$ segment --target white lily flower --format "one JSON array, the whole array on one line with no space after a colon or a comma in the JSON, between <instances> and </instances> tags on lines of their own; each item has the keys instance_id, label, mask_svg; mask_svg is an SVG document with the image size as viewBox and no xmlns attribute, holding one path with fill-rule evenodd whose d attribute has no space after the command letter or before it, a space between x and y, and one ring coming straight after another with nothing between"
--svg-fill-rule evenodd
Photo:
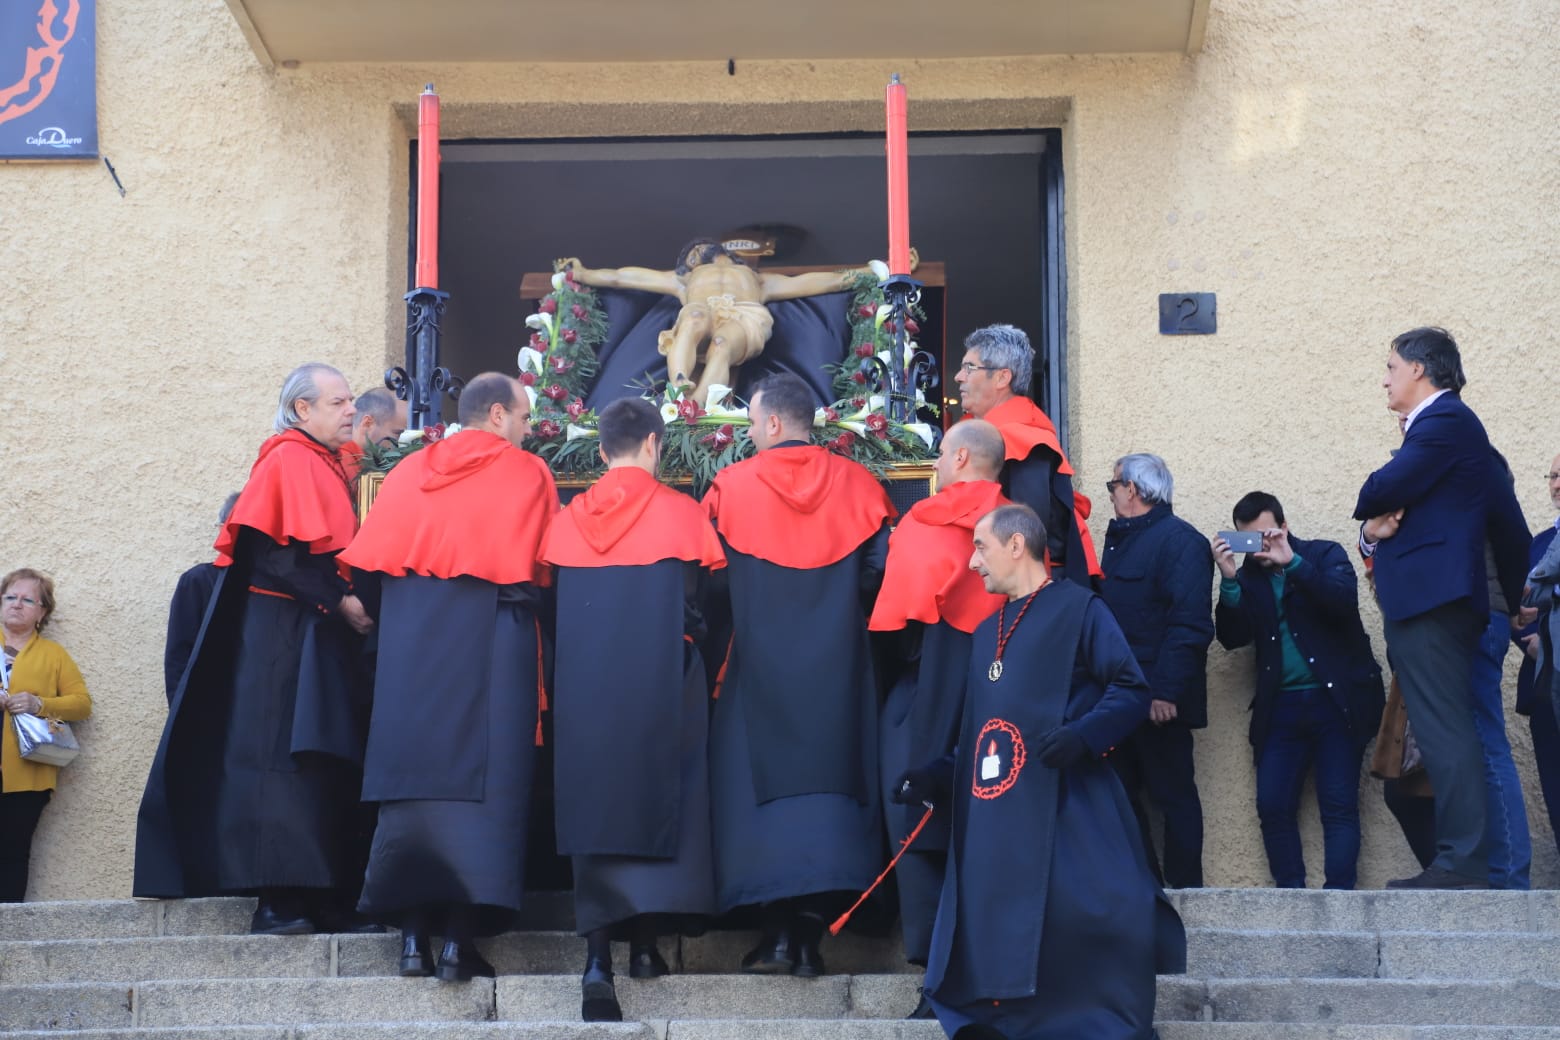
<instances>
[{"instance_id":1,"label":"white lily flower","mask_svg":"<svg viewBox=\"0 0 1560 1040\"><path fill-rule=\"evenodd\" d=\"M539 398L538 392L534 386L527 385L523 387L527 395L529 408L534 412Z\"/></svg>"},{"instance_id":2,"label":"white lily flower","mask_svg":"<svg viewBox=\"0 0 1560 1040\"><path fill-rule=\"evenodd\" d=\"M661 405L660 412L664 424L668 424L678 418L678 410L676 404L672 402L666 402Z\"/></svg>"},{"instance_id":3,"label":"white lily flower","mask_svg":"<svg viewBox=\"0 0 1560 1040\"><path fill-rule=\"evenodd\" d=\"M599 435L598 430L580 426L570 422L566 427L566 441L572 441L583 438L595 437Z\"/></svg>"},{"instance_id":4,"label":"white lily flower","mask_svg":"<svg viewBox=\"0 0 1560 1040\"><path fill-rule=\"evenodd\" d=\"M747 408L731 408L718 405L706 410L708 417L741 421L745 421L749 419Z\"/></svg>"},{"instance_id":5,"label":"white lily flower","mask_svg":"<svg viewBox=\"0 0 1560 1040\"><path fill-rule=\"evenodd\" d=\"M919 406L926 404L926 399L924 393L920 387L916 387L915 392L915 403Z\"/></svg>"},{"instance_id":6,"label":"white lily flower","mask_svg":"<svg viewBox=\"0 0 1560 1040\"><path fill-rule=\"evenodd\" d=\"M723 384L712 384L707 390L704 405L706 412L715 412L732 393L732 388Z\"/></svg>"},{"instance_id":7,"label":"white lily flower","mask_svg":"<svg viewBox=\"0 0 1560 1040\"><path fill-rule=\"evenodd\" d=\"M566 280L566 271L559 271L554 273L551 279L551 284L554 291L561 291L565 288Z\"/></svg>"},{"instance_id":8,"label":"white lily flower","mask_svg":"<svg viewBox=\"0 0 1560 1040\"><path fill-rule=\"evenodd\" d=\"M451 423L446 426L443 438L447 439L463 431L464 428L459 423Z\"/></svg>"},{"instance_id":9,"label":"white lily flower","mask_svg":"<svg viewBox=\"0 0 1560 1040\"><path fill-rule=\"evenodd\" d=\"M839 423L840 426L851 431L859 436L865 436L867 432L864 422L850 420L841 420Z\"/></svg>"},{"instance_id":10,"label":"white lily flower","mask_svg":"<svg viewBox=\"0 0 1560 1040\"><path fill-rule=\"evenodd\" d=\"M526 326L539 331L545 331L550 339L553 326L552 315L539 311L527 317L525 322Z\"/></svg>"},{"instance_id":11,"label":"white lily flower","mask_svg":"<svg viewBox=\"0 0 1560 1040\"><path fill-rule=\"evenodd\" d=\"M916 435L922 439L929 450L932 447L933 439L933 433L931 427L925 423L918 422L904 424L904 429Z\"/></svg>"},{"instance_id":12,"label":"white lily flower","mask_svg":"<svg viewBox=\"0 0 1560 1040\"><path fill-rule=\"evenodd\" d=\"M826 416L824 408L819 408L815 410L812 424L814 428L823 428L826 424Z\"/></svg>"},{"instance_id":13,"label":"white lily flower","mask_svg":"<svg viewBox=\"0 0 1560 1040\"><path fill-rule=\"evenodd\" d=\"M874 321L874 327L880 329L893 312L893 307L886 303L878 306Z\"/></svg>"},{"instance_id":14,"label":"white lily flower","mask_svg":"<svg viewBox=\"0 0 1560 1040\"><path fill-rule=\"evenodd\" d=\"M885 408L885 398L880 395L873 395L868 398L867 411L879 411Z\"/></svg>"},{"instance_id":15,"label":"white lily flower","mask_svg":"<svg viewBox=\"0 0 1560 1040\"><path fill-rule=\"evenodd\" d=\"M544 372L545 354L527 345L519 351L517 362L520 371L531 371L539 375Z\"/></svg>"},{"instance_id":16,"label":"white lily flower","mask_svg":"<svg viewBox=\"0 0 1560 1040\"><path fill-rule=\"evenodd\" d=\"M868 266L876 278L881 282L887 280L891 273L887 264L883 260L874 259L869 261Z\"/></svg>"},{"instance_id":17,"label":"white lily flower","mask_svg":"<svg viewBox=\"0 0 1560 1040\"><path fill-rule=\"evenodd\" d=\"M419 428L407 428L401 432L397 440L398 445L404 447L419 441L423 439L423 431Z\"/></svg>"},{"instance_id":18,"label":"white lily flower","mask_svg":"<svg viewBox=\"0 0 1560 1040\"><path fill-rule=\"evenodd\" d=\"M877 353L876 357L887 367L892 368L893 364L891 350L886 349Z\"/></svg>"},{"instance_id":19,"label":"white lily flower","mask_svg":"<svg viewBox=\"0 0 1560 1040\"><path fill-rule=\"evenodd\" d=\"M904 349L904 363L907 367L911 362L915 354L919 349L918 344L913 341L907 340Z\"/></svg>"}]
</instances>

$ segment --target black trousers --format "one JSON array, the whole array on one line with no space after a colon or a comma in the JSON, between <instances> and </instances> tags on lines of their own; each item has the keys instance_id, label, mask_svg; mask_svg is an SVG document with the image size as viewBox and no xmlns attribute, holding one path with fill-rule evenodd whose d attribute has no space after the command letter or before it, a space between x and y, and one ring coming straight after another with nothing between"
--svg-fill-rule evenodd
<instances>
[{"instance_id":1,"label":"black trousers","mask_svg":"<svg viewBox=\"0 0 1560 1040\"><path fill-rule=\"evenodd\" d=\"M1383 620L1387 649L1434 792L1437 850L1434 866L1483 881L1488 878L1488 848L1486 836L1487 796L1483 748L1475 724L1471 667L1489 617L1469 608L1466 601L1457 601L1401 621Z\"/></svg>"},{"instance_id":2,"label":"black trousers","mask_svg":"<svg viewBox=\"0 0 1560 1040\"><path fill-rule=\"evenodd\" d=\"M1184 726L1144 724L1110 754L1110 760L1128 794L1138 818L1151 868L1167 888L1195 888L1202 887L1203 814L1195 779L1192 731ZM1164 815L1164 848L1162 872L1155 859L1144 802L1145 797Z\"/></svg>"},{"instance_id":3,"label":"black trousers","mask_svg":"<svg viewBox=\"0 0 1560 1040\"><path fill-rule=\"evenodd\" d=\"M18 903L24 901L28 882L30 853L33 837L42 812L50 799L52 791L25 791L0 794L0 903Z\"/></svg>"}]
</instances>

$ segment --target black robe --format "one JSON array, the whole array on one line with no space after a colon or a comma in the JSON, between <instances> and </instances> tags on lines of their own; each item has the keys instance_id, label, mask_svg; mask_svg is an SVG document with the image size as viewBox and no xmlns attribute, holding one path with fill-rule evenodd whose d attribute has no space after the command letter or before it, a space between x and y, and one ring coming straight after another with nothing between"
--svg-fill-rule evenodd
<instances>
[{"instance_id":1,"label":"black robe","mask_svg":"<svg viewBox=\"0 0 1560 1040\"><path fill-rule=\"evenodd\" d=\"M526 835L538 720L538 641L534 588L525 584L501 586L472 576L440 579L409 573L405 577L384 576L376 686L363 785L363 799L381 804L359 911L371 918L399 926L413 910L427 915L423 923L436 932L443 930L440 912L454 905L479 908L472 920L474 935L491 935L513 928L522 898Z\"/></svg>"},{"instance_id":2,"label":"black robe","mask_svg":"<svg viewBox=\"0 0 1560 1040\"><path fill-rule=\"evenodd\" d=\"M953 831L947 875L924 985L948 1035L969 1022L985 1023L1012 1040L1140 1040L1151 1036L1157 973L1185 971L1185 936L1178 917L1151 875L1130 806L1104 754L1147 716L1150 693L1130 650L1104 603L1072 582L1060 581L1041 591L1005 649L1001 679L989 680L999 618L985 620L973 636L959 746L954 760ZM1043 765L1035 750L1043 736L1063 723L1082 737L1092 754L1063 772Z\"/></svg>"},{"instance_id":3,"label":"black robe","mask_svg":"<svg viewBox=\"0 0 1560 1040\"><path fill-rule=\"evenodd\" d=\"M222 569L208 562L195 565L180 575L170 605L164 656L165 694L170 706L193 651Z\"/></svg>"},{"instance_id":4,"label":"black robe","mask_svg":"<svg viewBox=\"0 0 1560 1040\"><path fill-rule=\"evenodd\" d=\"M359 786L368 695L358 653L361 638L327 608L346 592L330 554L311 554L299 542L281 546L256 530L242 528L232 565L222 568L189 662L174 695L139 810L133 895L172 898L246 893L269 887L338 888L356 885Z\"/></svg>"},{"instance_id":5,"label":"black robe","mask_svg":"<svg viewBox=\"0 0 1560 1040\"><path fill-rule=\"evenodd\" d=\"M1006 461L999 479L1004 492L1013 502L1029 505L1042 518L1048 533L1047 549L1053 564L1053 577L1064 577L1086 587L1093 587L1093 579L1089 572L1088 554L1083 545L1074 511L1075 501L1072 477L1060 471L1060 459L1043 445L1036 445L1024 459Z\"/></svg>"},{"instance_id":6,"label":"black robe","mask_svg":"<svg viewBox=\"0 0 1560 1040\"><path fill-rule=\"evenodd\" d=\"M807 569L784 567L726 548L734 634L711 726L710 751L716 849L717 902L720 910L798 896L866 888L881 869L875 683L862 598L881 580L888 531L886 526L852 553L830 565Z\"/></svg>"},{"instance_id":7,"label":"black robe","mask_svg":"<svg viewBox=\"0 0 1560 1040\"><path fill-rule=\"evenodd\" d=\"M714 880L707 744L709 715L703 659L687 635L698 636L698 613L686 605L698 586L698 565L673 558L646 565L557 568L558 646L553 714L558 851L574 857L576 931L582 935L646 914L697 918L714 912Z\"/></svg>"}]
</instances>

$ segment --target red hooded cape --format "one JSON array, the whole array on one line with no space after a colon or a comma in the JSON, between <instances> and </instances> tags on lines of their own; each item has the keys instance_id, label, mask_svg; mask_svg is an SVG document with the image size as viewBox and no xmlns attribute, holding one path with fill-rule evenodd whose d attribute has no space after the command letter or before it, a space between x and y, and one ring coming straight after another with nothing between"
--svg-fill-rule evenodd
<instances>
[{"instance_id":1,"label":"red hooded cape","mask_svg":"<svg viewBox=\"0 0 1560 1040\"><path fill-rule=\"evenodd\" d=\"M268 438L261 447L248 480L215 543L218 566L230 566L241 526L258 530L282 546L294 539L307 544L311 553L326 554L345 549L358 528L348 476L339 457L317 441L296 429Z\"/></svg>"},{"instance_id":2,"label":"red hooded cape","mask_svg":"<svg viewBox=\"0 0 1560 1040\"><path fill-rule=\"evenodd\" d=\"M1036 446L1042 446L1054 452L1059 460L1057 472L1070 477L1075 473L1060 444L1054 425L1045 412L1026 396L1015 395L989 411L981 418L997 427L1004 440L1006 460L1025 460ZM1092 510L1092 503L1086 496L1073 489L1073 510L1078 533L1087 558L1089 574L1103 577L1087 522Z\"/></svg>"},{"instance_id":3,"label":"red hooded cape","mask_svg":"<svg viewBox=\"0 0 1560 1040\"><path fill-rule=\"evenodd\" d=\"M726 542L737 551L777 565L797 569L810 569L835 563L857 549L898 513L882 487L866 468L814 444L772 448L719 471L702 504Z\"/></svg>"},{"instance_id":4,"label":"red hooded cape","mask_svg":"<svg viewBox=\"0 0 1560 1040\"><path fill-rule=\"evenodd\" d=\"M546 585L547 569L539 560L539 548L559 504L553 477L542 460L488 431L471 429L435 443L406 457L388 474L358 536L339 559L354 567L400 577L409 571L441 579L465 575L500 584L527 582Z\"/></svg>"},{"instance_id":5,"label":"red hooded cape","mask_svg":"<svg viewBox=\"0 0 1560 1040\"><path fill-rule=\"evenodd\" d=\"M608 470L593 486L575 497L550 526L541 558L552 565L572 567L641 566L672 558L692 562L713 570L725 566L724 554L714 529L696 501L664 485L648 472L631 465Z\"/></svg>"},{"instance_id":6,"label":"red hooded cape","mask_svg":"<svg viewBox=\"0 0 1560 1040\"><path fill-rule=\"evenodd\" d=\"M1006 601L1003 596L986 592L980 575L969 568L973 529L981 518L996 507L1010 504L995 481L970 481L953 484L912 506L892 535L883 583L868 627L874 631L902 630L911 620L931 624L942 621L968 634Z\"/></svg>"}]
</instances>

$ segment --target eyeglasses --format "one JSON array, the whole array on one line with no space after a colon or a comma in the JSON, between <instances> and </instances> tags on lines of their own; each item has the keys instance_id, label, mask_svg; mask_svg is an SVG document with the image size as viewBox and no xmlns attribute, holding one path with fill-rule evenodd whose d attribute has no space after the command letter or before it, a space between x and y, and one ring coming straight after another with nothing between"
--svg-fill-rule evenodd
<instances>
[{"instance_id":1,"label":"eyeglasses","mask_svg":"<svg viewBox=\"0 0 1560 1040\"><path fill-rule=\"evenodd\" d=\"M1560 472L1550 472L1544 475L1546 480L1552 482L1560 478Z\"/></svg>"},{"instance_id":2,"label":"eyeglasses","mask_svg":"<svg viewBox=\"0 0 1560 1040\"><path fill-rule=\"evenodd\" d=\"M1117 488L1125 486L1131 482L1119 479L1106 481L1107 494L1113 494Z\"/></svg>"},{"instance_id":3,"label":"eyeglasses","mask_svg":"<svg viewBox=\"0 0 1560 1040\"><path fill-rule=\"evenodd\" d=\"M969 375L978 370L985 371L993 371L1003 366L997 366L979 365L969 362L965 362L960 365L960 370L964 375Z\"/></svg>"},{"instance_id":4,"label":"eyeglasses","mask_svg":"<svg viewBox=\"0 0 1560 1040\"><path fill-rule=\"evenodd\" d=\"M18 603L28 607L35 607L39 605L39 601L34 599L16 594L5 594L0 601L7 605Z\"/></svg>"}]
</instances>

